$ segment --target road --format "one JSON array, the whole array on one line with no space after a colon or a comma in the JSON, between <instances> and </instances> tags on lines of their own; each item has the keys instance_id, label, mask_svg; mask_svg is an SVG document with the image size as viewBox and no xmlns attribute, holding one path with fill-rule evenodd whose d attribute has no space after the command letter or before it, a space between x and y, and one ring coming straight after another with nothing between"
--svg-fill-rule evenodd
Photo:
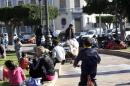
<instances>
[{"instance_id":1,"label":"road","mask_svg":"<svg viewBox=\"0 0 130 86\"><path fill-rule=\"evenodd\" d=\"M33 44L23 44L22 49L23 52L30 51L34 50L32 49L37 45ZM8 45L7 51L14 51L14 45Z\"/></svg>"},{"instance_id":2,"label":"road","mask_svg":"<svg viewBox=\"0 0 130 86\"><path fill-rule=\"evenodd\" d=\"M115 56L100 54L102 60L100 64L98 66L98 73L96 79L97 77L97 82L98 86L130 86L130 60L125 58ZM56 84L56 86L77 86L79 81L80 73L80 68L73 68L72 64L66 63L66 64L62 66L62 71L61 75Z\"/></svg>"}]
</instances>

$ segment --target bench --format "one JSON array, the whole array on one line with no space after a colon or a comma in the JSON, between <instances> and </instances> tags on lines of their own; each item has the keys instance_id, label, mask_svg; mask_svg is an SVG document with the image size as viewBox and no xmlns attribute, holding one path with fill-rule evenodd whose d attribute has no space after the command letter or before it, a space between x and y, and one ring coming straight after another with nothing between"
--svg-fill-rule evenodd
<instances>
[{"instance_id":1,"label":"bench","mask_svg":"<svg viewBox=\"0 0 130 86\"><path fill-rule=\"evenodd\" d=\"M55 86L56 82L58 78L58 74L59 73L55 72L55 78L51 81L45 81L43 85L44 86Z\"/></svg>"},{"instance_id":2,"label":"bench","mask_svg":"<svg viewBox=\"0 0 130 86\"><path fill-rule=\"evenodd\" d=\"M55 68L55 76L54 80L50 81L48 81L44 82L43 86L55 86L57 80L60 75L61 67L61 63L56 63Z\"/></svg>"},{"instance_id":3,"label":"bench","mask_svg":"<svg viewBox=\"0 0 130 86\"><path fill-rule=\"evenodd\" d=\"M58 78L60 76L61 70L61 63L56 63L55 68L55 70L58 74Z\"/></svg>"}]
</instances>

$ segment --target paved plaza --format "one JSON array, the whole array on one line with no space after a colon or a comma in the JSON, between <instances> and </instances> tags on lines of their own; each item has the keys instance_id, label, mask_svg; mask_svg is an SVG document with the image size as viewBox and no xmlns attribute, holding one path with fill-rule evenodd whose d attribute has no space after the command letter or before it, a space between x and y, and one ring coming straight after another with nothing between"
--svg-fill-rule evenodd
<instances>
[{"instance_id":1,"label":"paved plaza","mask_svg":"<svg viewBox=\"0 0 130 86\"><path fill-rule=\"evenodd\" d=\"M97 82L98 86L130 86L130 60L128 59L127 59L120 57L108 55L101 54L100 57L101 55L102 60L100 64L98 66L98 73L96 79L97 77ZM62 73L56 84L56 86L77 86L77 85L79 81L80 73L80 68L73 68L72 64L66 63L66 64L62 66Z\"/></svg>"}]
</instances>

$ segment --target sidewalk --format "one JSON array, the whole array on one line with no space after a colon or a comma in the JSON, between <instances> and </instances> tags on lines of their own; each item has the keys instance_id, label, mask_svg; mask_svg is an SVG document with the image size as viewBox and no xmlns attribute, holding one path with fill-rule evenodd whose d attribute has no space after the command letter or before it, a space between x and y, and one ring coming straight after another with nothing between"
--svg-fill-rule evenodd
<instances>
[{"instance_id":1,"label":"sidewalk","mask_svg":"<svg viewBox=\"0 0 130 86\"><path fill-rule=\"evenodd\" d=\"M33 49L36 45L37 44L23 44L22 51L26 51L24 52L28 51L32 51ZM15 51L14 46L15 45L8 45L8 47L6 51L8 52L11 51Z\"/></svg>"},{"instance_id":2,"label":"sidewalk","mask_svg":"<svg viewBox=\"0 0 130 86\"><path fill-rule=\"evenodd\" d=\"M101 54L105 54L118 56L130 59L130 52L120 50L116 50L104 49L98 49L98 52Z\"/></svg>"}]
</instances>

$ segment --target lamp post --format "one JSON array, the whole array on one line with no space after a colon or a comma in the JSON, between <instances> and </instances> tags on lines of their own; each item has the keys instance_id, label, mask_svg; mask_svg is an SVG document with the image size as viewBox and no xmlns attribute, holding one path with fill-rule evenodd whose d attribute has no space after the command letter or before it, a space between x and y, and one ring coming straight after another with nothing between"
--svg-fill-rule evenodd
<instances>
[{"instance_id":1,"label":"lamp post","mask_svg":"<svg viewBox=\"0 0 130 86\"><path fill-rule=\"evenodd\" d=\"M45 6L45 19L46 23L45 21L46 25L45 24L46 28L45 26L46 30L47 33L46 36L46 42L45 40L46 43L46 47L49 48L52 46L52 40L51 39L52 37L50 33L49 26L49 19L48 6L48 2L47 1L49 0L44 0Z\"/></svg>"},{"instance_id":2,"label":"lamp post","mask_svg":"<svg viewBox=\"0 0 130 86\"><path fill-rule=\"evenodd\" d=\"M42 5L41 0L39 0L39 4L40 12L40 25L42 25L43 24L42 19L43 21L42 16Z\"/></svg>"},{"instance_id":3,"label":"lamp post","mask_svg":"<svg viewBox=\"0 0 130 86\"><path fill-rule=\"evenodd\" d=\"M46 30L45 39L46 37L45 44L48 49L49 48L52 46L52 42L51 37L52 37L50 33L49 26L49 19L48 6L48 2L47 1L49 0L43 0L44 2L45 12L45 18L44 16L45 20L45 25L44 29ZM42 27L40 27L42 30L43 22L43 16L42 18L43 14L42 9L43 11L42 6L42 0L40 0L39 0L40 14L40 26Z\"/></svg>"}]
</instances>

